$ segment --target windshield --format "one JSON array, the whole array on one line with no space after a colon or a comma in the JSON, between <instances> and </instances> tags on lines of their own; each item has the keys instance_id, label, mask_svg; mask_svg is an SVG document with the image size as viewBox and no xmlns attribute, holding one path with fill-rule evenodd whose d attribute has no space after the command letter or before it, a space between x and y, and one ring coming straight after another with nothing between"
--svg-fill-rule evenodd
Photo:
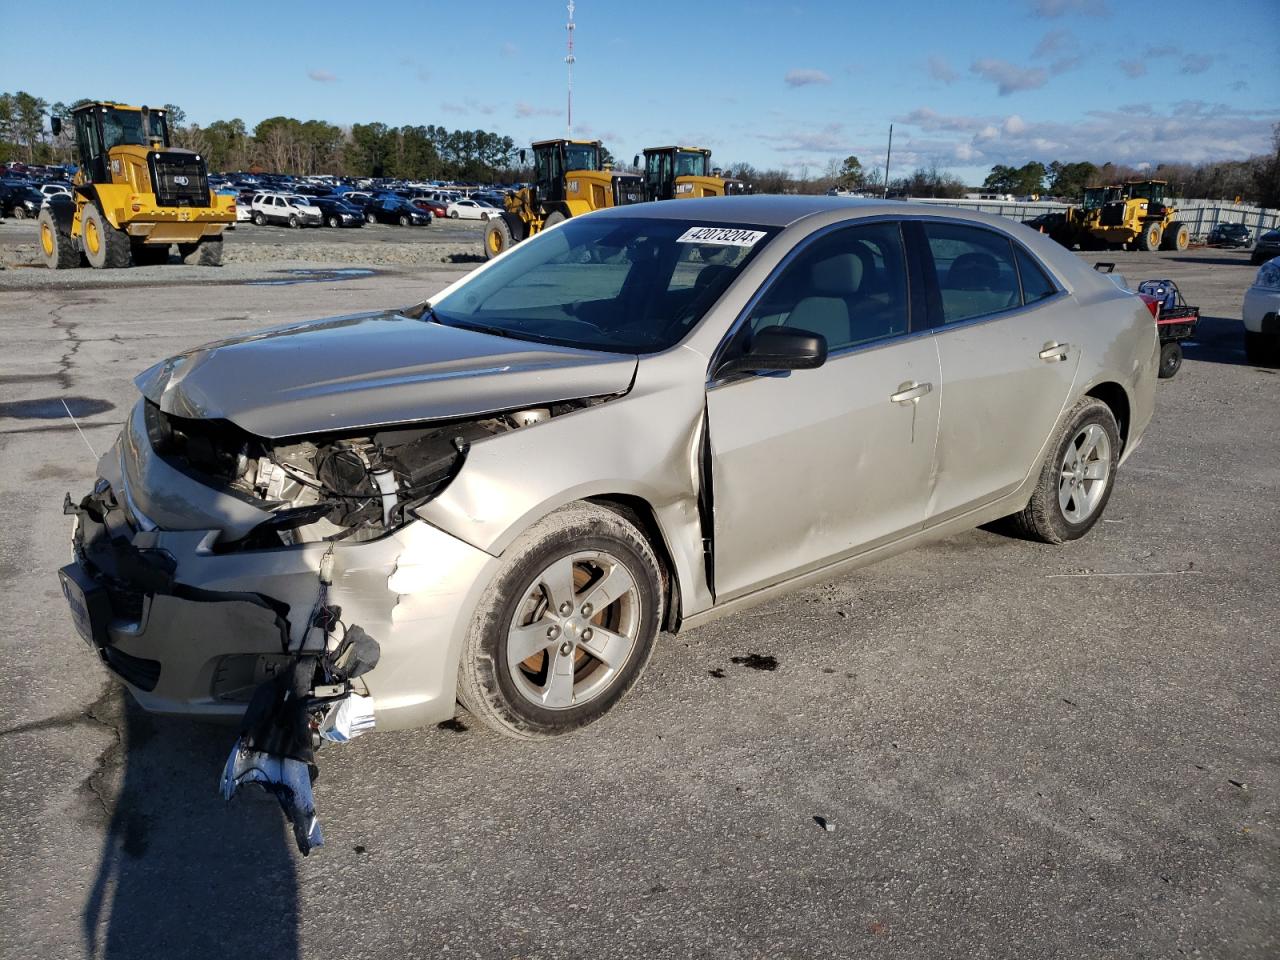
<instances>
[{"instance_id":1,"label":"windshield","mask_svg":"<svg viewBox=\"0 0 1280 960\"><path fill-rule=\"evenodd\" d=\"M565 171L581 170L593 171L599 169L596 148L592 145L565 145Z\"/></svg>"},{"instance_id":2,"label":"windshield","mask_svg":"<svg viewBox=\"0 0 1280 960\"><path fill-rule=\"evenodd\" d=\"M703 177L707 175L707 167L708 159L706 155L699 152L681 151L676 153L675 176L694 176Z\"/></svg>"},{"instance_id":3,"label":"windshield","mask_svg":"<svg viewBox=\"0 0 1280 960\"><path fill-rule=\"evenodd\" d=\"M433 305L435 321L448 325L481 330L519 339L549 342L579 348L631 353L657 352L673 346L691 331L760 248L765 246L778 229L735 225L724 227L686 220L587 217L574 219L518 245L490 267Z\"/></svg>"},{"instance_id":4,"label":"windshield","mask_svg":"<svg viewBox=\"0 0 1280 960\"><path fill-rule=\"evenodd\" d=\"M104 148L108 150L121 145L151 146L144 135L141 111L107 109L100 112ZM150 134L153 139L158 139L167 145L166 124L165 117L153 111L149 117Z\"/></svg>"}]
</instances>

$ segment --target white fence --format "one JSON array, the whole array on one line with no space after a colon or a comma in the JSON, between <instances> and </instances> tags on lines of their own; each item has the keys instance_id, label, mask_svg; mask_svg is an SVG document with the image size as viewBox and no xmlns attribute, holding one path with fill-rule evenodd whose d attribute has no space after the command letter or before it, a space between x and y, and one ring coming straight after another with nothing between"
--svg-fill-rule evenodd
<instances>
[{"instance_id":1,"label":"white fence","mask_svg":"<svg viewBox=\"0 0 1280 960\"><path fill-rule=\"evenodd\" d=\"M1255 239L1269 230L1280 228L1280 211L1224 201L1204 200L1177 200L1173 203L1179 210L1179 219L1189 224L1193 241L1204 241L1214 227L1221 223L1244 223L1252 232ZM951 206L1004 216L1021 221L1046 213L1064 210L1068 205L1055 202L1034 202L916 198L912 202Z\"/></svg>"}]
</instances>

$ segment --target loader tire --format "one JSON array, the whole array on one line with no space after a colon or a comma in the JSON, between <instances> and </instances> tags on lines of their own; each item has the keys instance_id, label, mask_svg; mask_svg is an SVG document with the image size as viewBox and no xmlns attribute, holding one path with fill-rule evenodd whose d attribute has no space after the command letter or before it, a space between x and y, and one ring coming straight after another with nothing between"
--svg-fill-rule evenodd
<instances>
[{"instance_id":1,"label":"loader tire","mask_svg":"<svg viewBox=\"0 0 1280 960\"><path fill-rule=\"evenodd\" d=\"M1186 223L1179 221L1172 221L1163 232L1160 249L1172 251L1184 251L1189 247L1190 229Z\"/></svg>"},{"instance_id":2,"label":"loader tire","mask_svg":"<svg viewBox=\"0 0 1280 960\"><path fill-rule=\"evenodd\" d=\"M179 252L184 264L191 265L221 267L223 262L223 238L219 236L208 236L195 243L187 244L178 244Z\"/></svg>"},{"instance_id":3,"label":"loader tire","mask_svg":"<svg viewBox=\"0 0 1280 960\"><path fill-rule=\"evenodd\" d=\"M1158 250L1161 246L1162 230L1159 223L1154 221L1144 225L1142 231L1138 237L1136 243L1137 249L1149 252Z\"/></svg>"},{"instance_id":4,"label":"loader tire","mask_svg":"<svg viewBox=\"0 0 1280 960\"><path fill-rule=\"evenodd\" d=\"M547 216L543 222L543 229L549 228L567 219L567 218L561 211L554 211Z\"/></svg>"},{"instance_id":5,"label":"loader tire","mask_svg":"<svg viewBox=\"0 0 1280 960\"><path fill-rule=\"evenodd\" d=\"M120 269L132 266L132 246L128 234L112 226L103 213L95 204L89 203L84 207L82 215L82 246L90 266L99 269Z\"/></svg>"},{"instance_id":6,"label":"loader tire","mask_svg":"<svg viewBox=\"0 0 1280 960\"><path fill-rule=\"evenodd\" d=\"M511 229L503 217L499 216L490 219L486 225L484 243L484 249L486 260L493 259L512 247L515 242Z\"/></svg>"},{"instance_id":7,"label":"loader tire","mask_svg":"<svg viewBox=\"0 0 1280 960\"><path fill-rule=\"evenodd\" d=\"M80 266L81 261L79 252L76 248L69 230L60 227L50 210L46 207L41 210L38 216L38 223L40 235L40 252L47 266L51 269L68 269Z\"/></svg>"}]
</instances>

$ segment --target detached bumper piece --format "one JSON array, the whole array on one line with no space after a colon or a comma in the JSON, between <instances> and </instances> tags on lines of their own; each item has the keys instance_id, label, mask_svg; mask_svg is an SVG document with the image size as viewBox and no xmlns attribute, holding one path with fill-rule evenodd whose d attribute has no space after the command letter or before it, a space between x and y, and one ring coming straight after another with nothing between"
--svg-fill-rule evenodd
<instances>
[{"instance_id":1,"label":"detached bumper piece","mask_svg":"<svg viewBox=\"0 0 1280 960\"><path fill-rule=\"evenodd\" d=\"M347 628L342 640L332 652L321 656L299 655L292 666L258 688L249 704L239 736L224 767L220 787L223 798L229 801L243 784L256 783L275 796L292 827L299 851L305 856L324 842L311 787L319 772L314 762L317 739L345 742L374 728L372 700L354 693L349 682L376 667L380 654L380 646L357 625ZM336 696L323 697L313 694L318 683L341 686Z\"/></svg>"}]
</instances>

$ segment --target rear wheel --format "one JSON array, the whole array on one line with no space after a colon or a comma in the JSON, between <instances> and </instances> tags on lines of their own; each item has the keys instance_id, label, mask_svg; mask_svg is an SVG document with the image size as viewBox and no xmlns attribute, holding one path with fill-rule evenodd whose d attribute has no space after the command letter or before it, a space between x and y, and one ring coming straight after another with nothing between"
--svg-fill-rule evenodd
<instances>
[{"instance_id":1,"label":"rear wheel","mask_svg":"<svg viewBox=\"0 0 1280 960\"><path fill-rule=\"evenodd\" d=\"M223 261L223 238L219 236L210 236L191 244L179 244L179 253L184 263L188 265L207 266L221 266Z\"/></svg>"},{"instance_id":2,"label":"rear wheel","mask_svg":"<svg viewBox=\"0 0 1280 960\"><path fill-rule=\"evenodd\" d=\"M1111 495L1121 447L1118 425L1109 407L1097 398L1086 397L1077 403L1058 430L1042 468L1036 487L1026 508L1014 517L1016 525L1024 534L1047 543L1058 544L1083 537L1100 518Z\"/></svg>"},{"instance_id":3,"label":"rear wheel","mask_svg":"<svg viewBox=\"0 0 1280 960\"><path fill-rule=\"evenodd\" d=\"M1137 239L1137 246L1140 251L1154 251L1160 248L1162 236L1161 225L1154 221L1144 225L1142 231Z\"/></svg>"},{"instance_id":4,"label":"rear wheel","mask_svg":"<svg viewBox=\"0 0 1280 960\"><path fill-rule=\"evenodd\" d=\"M87 204L83 210L81 219L83 249L90 266L101 269L117 269L131 266L131 240L126 233L113 227L99 208L93 204Z\"/></svg>"},{"instance_id":5,"label":"rear wheel","mask_svg":"<svg viewBox=\"0 0 1280 960\"><path fill-rule=\"evenodd\" d=\"M60 227L49 209L43 208L38 216L40 252L47 266L51 269L69 269L80 266L80 254L75 246L69 231Z\"/></svg>"},{"instance_id":6,"label":"rear wheel","mask_svg":"<svg viewBox=\"0 0 1280 960\"><path fill-rule=\"evenodd\" d=\"M548 228L563 221L568 218L561 212L559 211L553 211L544 219L543 224L544 229Z\"/></svg>"},{"instance_id":7,"label":"rear wheel","mask_svg":"<svg viewBox=\"0 0 1280 960\"><path fill-rule=\"evenodd\" d=\"M1164 230L1161 243L1161 250L1184 251L1189 247L1190 229L1188 225L1179 221L1174 221Z\"/></svg>"},{"instance_id":8,"label":"rear wheel","mask_svg":"<svg viewBox=\"0 0 1280 960\"><path fill-rule=\"evenodd\" d=\"M1183 358L1182 346L1176 342L1162 343L1160 357L1158 375L1160 379L1169 379L1175 376L1180 368Z\"/></svg>"},{"instance_id":9,"label":"rear wheel","mask_svg":"<svg viewBox=\"0 0 1280 960\"><path fill-rule=\"evenodd\" d=\"M493 259L514 245L514 240L509 226L503 217L496 217L489 220L486 226L484 247L486 259Z\"/></svg>"},{"instance_id":10,"label":"rear wheel","mask_svg":"<svg viewBox=\"0 0 1280 960\"><path fill-rule=\"evenodd\" d=\"M510 736L534 740L569 733L596 720L616 704L644 670L662 619L662 575L652 548L639 529L618 514L594 504L576 503L557 510L532 526L505 554L504 563L479 604L467 636L459 670L459 696L471 712L491 727Z\"/></svg>"}]
</instances>

